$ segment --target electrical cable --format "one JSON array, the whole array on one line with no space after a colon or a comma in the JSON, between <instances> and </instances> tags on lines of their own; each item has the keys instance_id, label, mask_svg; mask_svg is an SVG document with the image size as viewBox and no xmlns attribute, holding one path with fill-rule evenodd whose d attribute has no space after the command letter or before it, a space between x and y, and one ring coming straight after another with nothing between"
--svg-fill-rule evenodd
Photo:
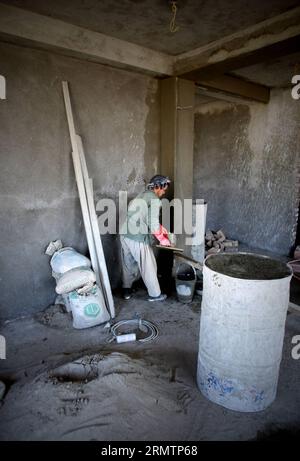
<instances>
[{"instance_id":1,"label":"electrical cable","mask_svg":"<svg viewBox=\"0 0 300 461\"><path fill-rule=\"evenodd\" d=\"M110 331L111 332L113 336L113 341L118 335L117 330L121 327L125 325L139 328L140 323L141 324L147 328L150 333L149 335L143 338L139 339L136 340L139 342L144 343L150 341L154 339L158 336L158 330L157 326L153 323L149 321L137 318L136 319L126 320L121 320L117 322L111 326Z\"/></svg>"}]
</instances>

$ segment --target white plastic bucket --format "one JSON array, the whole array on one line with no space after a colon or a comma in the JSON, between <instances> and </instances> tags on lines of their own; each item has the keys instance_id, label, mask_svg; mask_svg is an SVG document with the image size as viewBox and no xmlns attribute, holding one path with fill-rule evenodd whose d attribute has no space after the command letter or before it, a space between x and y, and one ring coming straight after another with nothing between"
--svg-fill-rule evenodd
<instances>
[{"instance_id":1,"label":"white plastic bucket","mask_svg":"<svg viewBox=\"0 0 300 461\"><path fill-rule=\"evenodd\" d=\"M177 296L178 300L183 303L190 303L193 299L196 282L196 272L195 268L191 265L187 263L180 263L177 268L175 281Z\"/></svg>"},{"instance_id":2,"label":"white plastic bucket","mask_svg":"<svg viewBox=\"0 0 300 461\"><path fill-rule=\"evenodd\" d=\"M218 254L207 257L204 263L203 274L203 286L197 378L198 386L204 396L216 403L233 410L248 412L262 411L273 402L276 396L278 378L281 359L286 317L289 300L289 288L292 272L286 264L263 256L244 253L235 254Z\"/></svg>"}]
</instances>

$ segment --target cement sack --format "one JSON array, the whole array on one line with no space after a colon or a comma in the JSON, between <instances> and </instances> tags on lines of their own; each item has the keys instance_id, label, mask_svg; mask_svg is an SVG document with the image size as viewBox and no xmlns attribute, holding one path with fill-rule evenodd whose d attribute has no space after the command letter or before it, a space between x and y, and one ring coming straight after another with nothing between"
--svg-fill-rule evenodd
<instances>
[{"instance_id":1,"label":"cement sack","mask_svg":"<svg viewBox=\"0 0 300 461\"><path fill-rule=\"evenodd\" d=\"M72 311L70 302L69 298L69 294L62 294L62 298L67 311L67 312L71 312Z\"/></svg>"},{"instance_id":2,"label":"cement sack","mask_svg":"<svg viewBox=\"0 0 300 461\"><path fill-rule=\"evenodd\" d=\"M50 256L53 256L54 253L64 247L61 240L57 240L55 241L51 241L48 245L45 251L45 255L46 254Z\"/></svg>"},{"instance_id":3,"label":"cement sack","mask_svg":"<svg viewBox=\"0 0 300 461\"><path fill-rule=\"evenodd\" d=\"M77 268L70 270L66 272L57 280L56 291L59 294L64 294L69 293L86 285L91 283L91 287L95 283L96 279L95 273L87 267L83 268Z\"/></svg>"},{"instance_id":4,"label":"cement sack","mask_svg":"<svg viewBox=\"0 0 300 461\"><path fill-rule=\"evenodd\" d=\"M53 276L57 279L63 274L70 270L81 267L91 267L91 263L89 259L72 248L70 247L64 247L54 253L51 259L50 263L52 270Z\"/></svg>"},{"instance_id":5,"label":"cement sack","mask_svg":"<svg viewBox=\"0 0 300 461\"><path fill-rule=\"evenodd\" d=\"M91 327L108 321L110 318L105 306L101 304L100 299L100 288L96 285L89 294L79 294L75 291L69 294L69 298L73 316L73 327L76 329L82 329Z\"/></svg>"}]
</instances>

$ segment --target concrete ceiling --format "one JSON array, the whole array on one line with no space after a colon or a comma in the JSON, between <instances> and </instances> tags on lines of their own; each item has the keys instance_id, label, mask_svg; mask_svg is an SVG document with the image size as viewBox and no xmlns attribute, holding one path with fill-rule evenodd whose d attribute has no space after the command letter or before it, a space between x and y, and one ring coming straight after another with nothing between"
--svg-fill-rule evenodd
<instances>
[{"instance_id":1,"label":"concrete ceiling","mask_svg":"<svg viewBox=\"0 0 300 461\"><path fill-rule=\"evenodd\" d=\"M15 6L48 16L98 32L143 46L155 50L175 55L188 51L281 13L299 5L299 0L177 0L177 13L176 24L180 27L177 32L171 34L169 27L171 16L171 4L169 0L0 0L4 3Z\"/></svg>"}]
</instances>

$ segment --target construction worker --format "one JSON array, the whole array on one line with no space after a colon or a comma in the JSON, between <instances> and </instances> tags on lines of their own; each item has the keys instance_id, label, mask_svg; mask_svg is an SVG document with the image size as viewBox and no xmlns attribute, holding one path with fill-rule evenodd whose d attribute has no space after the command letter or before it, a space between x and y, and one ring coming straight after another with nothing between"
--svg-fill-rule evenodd
<instances>
[{"instance_id":1,"label":"construction worker","mask_svg":"<svg viewBox=\"0 0 300 461\"><path fill-rule=\"evenodd\" d=\"M120 240L121 240L122 269L123 287L123 299L130 299L132 295L132 285L135 280L142 277L148 291L148 300L151 302L165 300L167 296L161 293L160 287L157 276L157 266L152 246L156 242L163 246L171 246L167 230L160 224L159 220L161 204L161 198L165 193L171 181L168 177L161 175L154 175L148 184L146 190L142 192L134 199L129 204L126 220L122 228Z\"/></svg>"}]
</instances>

